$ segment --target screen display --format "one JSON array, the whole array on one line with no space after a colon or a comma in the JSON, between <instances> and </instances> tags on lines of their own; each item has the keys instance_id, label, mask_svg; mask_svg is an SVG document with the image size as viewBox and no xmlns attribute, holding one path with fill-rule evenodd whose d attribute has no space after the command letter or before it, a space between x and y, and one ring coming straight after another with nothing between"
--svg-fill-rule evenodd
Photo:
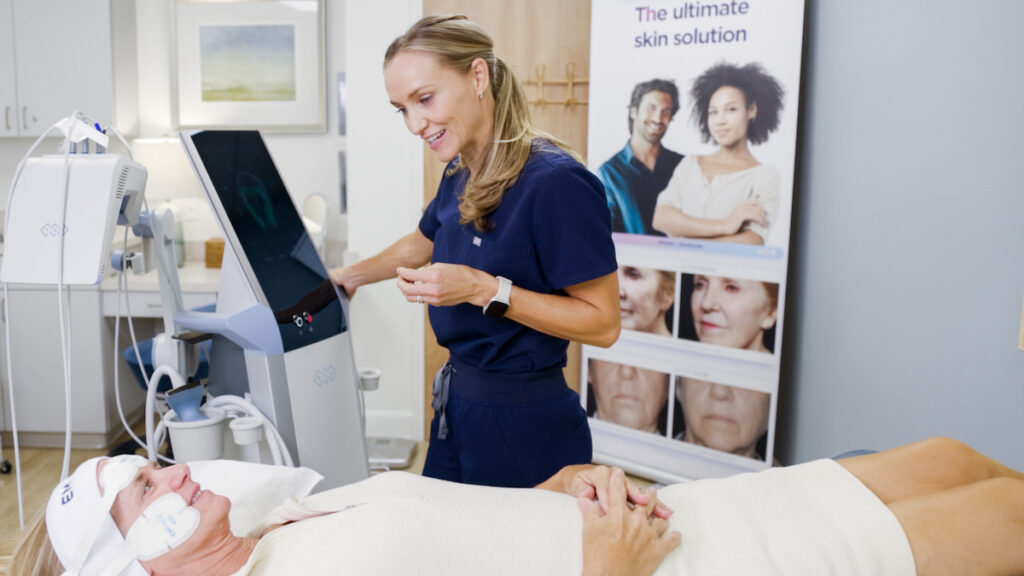
<instances>
[{"instance_id":1,"label":"screen display","mask_svg":"<svg viewBox=\"0 0 1024 576\"><path fill-rule=\"evenodd\" d=\"M347 324L338 295L259 133L255 131L202 131L192 135L191 139L228 218L224 225L232 227L240 243L239 258L247 260L276 318L286 352L328 338L346 330Z\"/></svg>"}]
</instances>

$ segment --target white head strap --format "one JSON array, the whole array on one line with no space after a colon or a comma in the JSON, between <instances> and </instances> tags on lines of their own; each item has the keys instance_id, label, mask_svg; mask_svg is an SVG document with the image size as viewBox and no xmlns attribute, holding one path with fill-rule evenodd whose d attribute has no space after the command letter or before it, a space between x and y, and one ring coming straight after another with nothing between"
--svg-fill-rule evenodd
<instances>
[{"instance_id":1,"label":"white head strap","mask_svg":"<svg viewBox=\"0 0 1024 576\"><path fill-rule=\"evenodd\" d=\"M150 560L183 543L195 530L199 522L199 512L188 506L180 495L168 493L146 508L128 532L127 545L109 514L118 493L130 484L148 461L140 456L120 456L109 460L98 479L104 490L101 497L96 479L96 470L102 458L93 459L80 466L72 476L52 492L46 513L47 529L54 549L63 565L67 568L66 576L119 575L128 567L128 576L142 575L148 573L135 559Z\"/></svg>"}]
</instances>

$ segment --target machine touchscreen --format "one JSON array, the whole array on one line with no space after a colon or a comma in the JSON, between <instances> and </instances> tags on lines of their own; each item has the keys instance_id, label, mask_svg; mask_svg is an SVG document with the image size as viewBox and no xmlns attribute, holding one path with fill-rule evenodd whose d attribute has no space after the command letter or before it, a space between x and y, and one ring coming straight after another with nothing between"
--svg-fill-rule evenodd
<instances>
[{"instance_id":1,"label":"machine touchscreen","mask_svg":"<svg viewBox=\"0 0 1024 576\"><path fill-rule=\"evenodd\" d=\"M255 131L199 131L188 136L219 200L222 216L230 222L237 244L234 248L240 260L245 260L257 285L253 287L274 313L286 352L335 335L347 329L343 307L292 200L259 132Z\"/></svg>"}]
</instances>

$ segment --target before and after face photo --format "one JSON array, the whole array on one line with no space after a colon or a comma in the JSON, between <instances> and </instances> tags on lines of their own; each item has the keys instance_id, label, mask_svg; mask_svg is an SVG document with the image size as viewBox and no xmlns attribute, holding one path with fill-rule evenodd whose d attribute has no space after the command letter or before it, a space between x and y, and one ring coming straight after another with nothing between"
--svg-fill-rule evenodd
<instances>
[{"instance_id":1,"label":"before and after face photo","mask_svg":"<svg viewBox=\"0 0 1024 576\"><path fill-rule=\"evenodd\" d=\"M587 361L587 414L596 420L725 453L757 460L765 460L771 398L768 393L710 381L673 375L654 369L629 364L591 358Z\"/></svg>"}]
</instances>

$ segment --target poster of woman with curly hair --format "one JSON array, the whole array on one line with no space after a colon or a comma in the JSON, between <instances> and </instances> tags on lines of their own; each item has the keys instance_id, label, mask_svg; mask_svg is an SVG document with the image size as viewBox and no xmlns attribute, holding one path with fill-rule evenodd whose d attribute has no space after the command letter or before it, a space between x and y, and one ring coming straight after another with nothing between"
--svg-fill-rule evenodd
<instances>
[{"instance_id":1,"label":"poster of woman with curly hair","mask_svg":"<svg viewBox=\"0 0 1024 576\"><path fill-rule=\"evenodd\" d=\"M642 276L620 278L624 329L618 343L607 351L584 347L583 403L601 402L606 408L592 407L596 458L669 480L723 475L772 465L774 448L793 193L804 3L751 0L722 2L594 0L592 8L588 146L588 166L604 183L621 270L647 271L674 276L674 298L638 291ZM666 389L658 427L623 425L608 416L613 405L608 393L587 386L619 391L628 400L633 392L617 374L660 374ZM670 300L674 304L657 331L629 328L640 310L660 310ZM697 440L728 437L749 439L737 450L729 443ZM588 367L627 366L629 370L588 371ZM756 406L756 410L735 410L739 406Z\"/></svg>"}]
</instances>

